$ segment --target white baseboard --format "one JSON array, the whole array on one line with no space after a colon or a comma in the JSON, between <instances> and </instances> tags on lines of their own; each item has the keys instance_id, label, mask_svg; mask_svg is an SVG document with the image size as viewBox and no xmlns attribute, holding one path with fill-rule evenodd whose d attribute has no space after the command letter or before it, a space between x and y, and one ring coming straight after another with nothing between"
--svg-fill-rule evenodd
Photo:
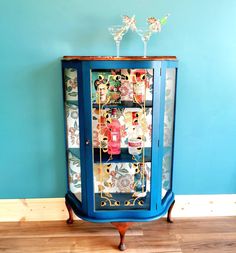
<instances>
[{"instance_id":1,"label":"white baseboard","mask_svg":"<svg viewBox=\"0 0 236 253\"><path fill-rule=\"evenodd\" d=\"M215 195L175 195L175 205L172 212L172 217L205 217L214 216L212 217L221 216L236 216L236 194L219 194Z\"/></svg>"},{"instance_id":2,"label":"white baseboard","mask_svg":"<svg viewBox=\"0 0 236 253\"><path fill-rule=\"evenodd\" d=\"M0 222L17 221L41 221L64 220L68 219L68 213L64 203L64 198L41 198L39 199L4 199L0 200ZM172 212L172 217L198 217L221 216L236 216L236 194L231 194L229 195L176 195L175 200L176 200L175 205Z\"/></svg>"}]
</instances>

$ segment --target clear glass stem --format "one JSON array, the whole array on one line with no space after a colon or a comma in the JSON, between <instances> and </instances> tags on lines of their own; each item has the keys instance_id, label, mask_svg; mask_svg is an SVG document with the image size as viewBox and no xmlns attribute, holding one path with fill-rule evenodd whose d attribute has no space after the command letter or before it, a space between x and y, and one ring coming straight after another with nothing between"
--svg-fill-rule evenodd
<instances>
[{"instance_id":1,"label":"clear glass stem","mask_svg":"<svg viewBox=\"0 0 236 253\"><path fill-rule=\"evenodd\" d=\"M143 41L144 45L144 58L148 57L147 56L147 41L145 40Z\"/></svg>"},{"instance_id":2,"label":"clear glass stem","mask_svg":"<svg viewBox=\"0 0 236 253\"><path fill-rule=\"evenodd\" d=\"M116 54L117 56L115 57L120 57L120 41L118 40L114 41L116 42Z\"/></svg>"}]
</instances>

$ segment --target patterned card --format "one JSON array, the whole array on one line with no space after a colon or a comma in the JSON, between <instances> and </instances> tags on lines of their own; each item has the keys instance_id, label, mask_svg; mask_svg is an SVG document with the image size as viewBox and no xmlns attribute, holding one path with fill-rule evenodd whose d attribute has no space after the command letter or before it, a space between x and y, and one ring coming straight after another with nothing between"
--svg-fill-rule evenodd
<instances>
[{"instance_id":1,"label":"patterned card","mask_svg":"<svg viewBox=\"0 0 236 253\"><path fill-rule=\"evenodd\" d=\"M79 130L79 114L78 107L79 106L66 104L66 109L67 127L67 140L68 148L78 148L80 147Z\"/></svg>"},{"instance_id":2,"label":"patterned card","mask_svg":"<svg viewBox=\"0 0 236 253\"><path fill-rule=\"evenodd\" d=\"M80 159L79 159L70 152L68 152L68 161L69 187L72 193L74 193L81 202L81 174Z\"/></svg>"},{"instance_id":3,"label":"patterned card","mask_svg":"<svg viewBox=\"0 0 236 253\"><path fill-rule=\"evenodd\" d=\"M64 71L64 85L65 91L66 101L77 101L78 99L78 91L77 74L77 70L72 68L65 68Z\"/></svg>"},{"instance_id":4,"label":"patterned card","mask_svg":"<svg viewBox=\"0 0 236 253\"><path fill-rule=\"evenodd\" d=\"M106 163L102 164L102 170L99 164L94 164L94 190L97 194L99 192L110 193L127 193L140 192L142 188L142 184L144 184L144 191L150 191L150 183L151 163L147 162L149 163L145 163L145 168L143 180L141 177L141 172L142 174L141 168L139 163L110 163L112 164Z\"/></svg>"}]
</instances>

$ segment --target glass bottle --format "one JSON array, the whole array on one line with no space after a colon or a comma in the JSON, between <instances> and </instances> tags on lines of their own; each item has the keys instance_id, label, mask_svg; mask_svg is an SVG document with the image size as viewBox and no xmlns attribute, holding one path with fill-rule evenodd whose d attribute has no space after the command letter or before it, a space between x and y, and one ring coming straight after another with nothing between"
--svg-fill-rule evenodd
<instances>
[{"instance_id":1,"label":"glass bottle","mask_svg":"<svg viewBox=\"0 0 236 253\"><path fill-rule=\"evenodd\" d=\"M137 70L132 70L132 73L131 73L133 81L133 90L134 102L139 103L143 103L145 99L146 80L146 70L144 69L135 69Z\"/></svg>"},{"instance_id":2,"label":"glass bottle","mask_svg":"<svg viewBox=\"0 0 236 253\"><path fill-rule=\"evenodd\" d=\"M134 189L135 191L132 196L134 198L141 198L146 196L146 181L145 164L143 163L139 163L138 166L138 172L134 174L135 189Z\"/></svg>"},{"instance_id":3,"label":"glass bottle","mask_svg":"<svg viewBox=\"0 0 236 253\"><path fill-rule=\"evenodd\" d=\"M129 154L134 155L132 156L139 155L140 155L142 150L142 138L140 136L140 128L138 122L138 113L136 112L132 112L132 128L133 128L131 133L128 139L128 150Z\"/></svg>"},{"instance_id":4,"label":"glass bottle","mask_svg":"<svg viewBox=\"0 0 236 253\"><path fill-rule=\"evenodd\" d=\"M121 143L120 127L121 129L120 123L117 117L117 109L113 108L112 111L111 122L108 127L109 127L109 131L108 146L108 154L113 155L119 155L121 152L121 146L120 141Z\"/></svg>"}]
</instances>

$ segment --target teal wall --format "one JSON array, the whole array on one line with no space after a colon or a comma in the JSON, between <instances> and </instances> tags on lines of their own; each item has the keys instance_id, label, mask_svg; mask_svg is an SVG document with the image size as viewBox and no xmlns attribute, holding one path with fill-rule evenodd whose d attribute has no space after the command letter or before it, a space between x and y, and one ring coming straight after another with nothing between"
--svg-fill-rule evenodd
<instances>
[{"instance_id":1,"label":"teal wall","mask_svg":"<svg viewBox=\"0 0 236 253\"><path fill-rule=\"evenodd\" d=\"M64 165L62 97L61 84L60 57L64 55L113 55L115 51L114 44L107 30L108 25L119 23L121 14L136 15L138 24L143 25L148 16L162 16L168 13L172 14L167 24L161 33L152 37L148 46L148 55L175 55L180 59L179 68L176 131L176 147L174 185L176 194L199 194L236 193L236 98L236 76L235 72L236 60L236 17L236 0L225 1L205 0L128 0L113 1L107 0L94 1L70 0L0 0L0 152L0 198L61 197L65 194L66 181ZM122 42L121 55L141 55L143 51L141 40L136 34L129 33Z\"/></svg>"}]
</instances>

